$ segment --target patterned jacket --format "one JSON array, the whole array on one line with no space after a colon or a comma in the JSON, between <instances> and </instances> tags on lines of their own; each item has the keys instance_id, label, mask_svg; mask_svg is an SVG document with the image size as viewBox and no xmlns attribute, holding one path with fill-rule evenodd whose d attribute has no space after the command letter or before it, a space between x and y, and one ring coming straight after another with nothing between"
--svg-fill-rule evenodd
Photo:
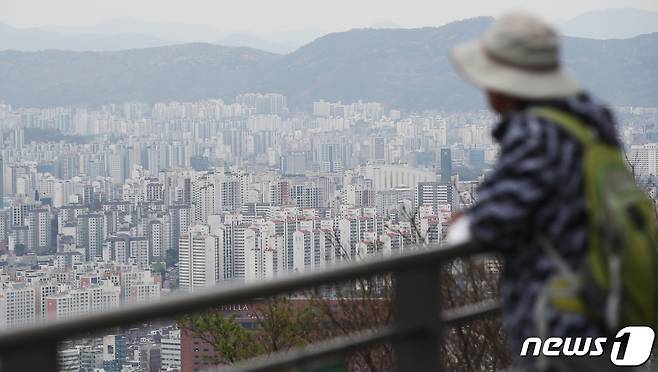
<instances>
[{"instance_id":1,"label":"patterned jacket","mask_svg":"<svg viewBox=\"0 0 658 372\"><path fill-rule=\"evenodd\" d=\"M574 269L582 263L588 240L583 175L583 146L556 123L534 116L526 107L501 120L493 129L493 136L500 146L500 155L496 167L479 188L477 204L466 212L470 220L471 233L476 241L500 253L505 261L501 282L501 290L503 309L503 322L511 351L517 355L525 338L538 336L533 314L537 295L556 268L555 264L543 251L537 241L538 235L547 239ZM601 140L619 146L614 121L610 111L584 94L567 100L540 103L565 110L575 115L597 132ZM583 317L550 312L547 316L548 336L596 336L604 332Z\"/></svg>"}]
</instances>

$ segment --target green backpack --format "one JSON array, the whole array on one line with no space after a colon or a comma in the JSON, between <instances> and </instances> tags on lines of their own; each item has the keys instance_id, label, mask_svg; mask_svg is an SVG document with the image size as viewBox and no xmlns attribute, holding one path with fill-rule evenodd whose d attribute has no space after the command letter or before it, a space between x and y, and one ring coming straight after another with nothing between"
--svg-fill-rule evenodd
<instances>
[{"instance_id":1,"label":"green backpack","mask_svg":"<svg viewBox=\"0 0 658 372\"><path fill-rule=\"evenodd\" d=\"M536 115L556 123L584 145L583 165L588 224L588 244L585 263L576 271L571 269L553 247L544 240L544 248L548 255L558 263L559 271L546 287L537 304L537 317L545 319L545 314L541 314L545 305L549 305L558 311L584 314L605 327L607 331L616 333L620 327L632 325L656 327L658 320L658 228L654 203L642 189L638 187L621 151L617 148L598 140L596 134L575 116L557 109L540 107L530 110Z\"/></svg>"}]
</instances>

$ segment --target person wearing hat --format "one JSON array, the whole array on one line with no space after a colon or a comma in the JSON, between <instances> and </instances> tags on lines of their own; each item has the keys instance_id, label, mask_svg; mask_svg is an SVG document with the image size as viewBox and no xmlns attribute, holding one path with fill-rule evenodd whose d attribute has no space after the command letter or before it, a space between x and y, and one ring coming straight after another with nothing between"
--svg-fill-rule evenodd
<instances>
[{"instance_id":1,"label":"person wearing hat","mask_svg":"<svg viewBox=\"0 0 658 372\"><path fill-rule=\"evenodd\" d=\"M521 370L534 370L538 358L520 358L523 341L531 337L541 337L538 322L542 322L547 337L596 337L605 335L605 331L585 316L571 313L563 313L547 309L539 321L536 316L538 298L547 281L558 269L555 262L542 248L537 238L539 233L551 244L571 267L576 268L583 262L587 245L587 222L583 167L583 145L559 125L549 119L533 114L532 107L551 107L573 115L588 126L600 140L620 148L612 114L603 104L593 99L563 67L560 58L560 37L554 28L538 18L521 12L504 14L495 21L482 39L457 46L453 51L452 60L461 75L485 91L490 107L500 117L491 134L500 147L500 156L494 169L478 189L478 202L450 224L448 241L457 234L501 253L505 264L501 280L501 299L503 311L503 323L511 353ZM541 367L545 370L613 371L609 357L592 361L587 358L558 358L548 364L544 361Z\"/></svg>"}]
</instances>

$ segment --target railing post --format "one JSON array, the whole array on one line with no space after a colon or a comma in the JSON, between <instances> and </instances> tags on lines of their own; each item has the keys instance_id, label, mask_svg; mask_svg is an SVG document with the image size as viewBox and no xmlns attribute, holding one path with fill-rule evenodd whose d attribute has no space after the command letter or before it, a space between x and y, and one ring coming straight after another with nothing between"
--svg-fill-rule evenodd
<instances>
[{"instance_id":1,"label":"railing post","mask_svg":"<svg viewBox=\"0 0 658 372\"><path fill-rule=\"evenodd\" d=\"M419 329L423 331L413 333L408 336L404 336L394 341L396 361L396 370L400 372L417 371L441 371L440 348L441 336L440 313L439 265L428 264L416 268L394 273L394 305L396 325L402 329Z\"/></svg>"},{"instance_id":2,"label":"railing post","mask_svg":"<svg viewBox=\"0 0 658 372\"><path fill-rule=\"evenodd\" d=\"M16 371L27 372L58 372L57 343L49 341L41 341L19 349L12 349L4 350L0 357L0 372L12 372Z\"/></svg>"}]
</instances>

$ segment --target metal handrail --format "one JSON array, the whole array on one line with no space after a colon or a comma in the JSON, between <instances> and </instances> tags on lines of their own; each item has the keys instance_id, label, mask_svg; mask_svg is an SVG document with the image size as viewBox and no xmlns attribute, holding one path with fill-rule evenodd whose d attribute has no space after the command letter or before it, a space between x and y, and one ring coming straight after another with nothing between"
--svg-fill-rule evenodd
<instances>
[{"instance_id":1,"label":"metal handrail","mask_svg":"<svg viewBox=\"0 0 658 372\"><path fill-rule=\"evenodd\" d=\"M482 252L476 246L464 244L456 246L424 249L397 256L382 258L375 258L354 263L341 264L329 269L310 273L293 274L271 281L256 282L252 284L217 287L192 293L174 294L163 298L155 303L126 306L117 310L63 320L0 332L0 350L28 345L36 340L63 340L119 326L159 319L176 317L204 310L216 306L227 305L260 298L285 294L308 288L334 283L385 272L397 271L453 259L459 257Z\"/></svg>"},{"instance_id":2,"label":"metal handrail","mask_svg":"<svg viewBox=\"0 0 658 372\"><path fill-rule=\"evenodd\" d=\"M48 351L48 360L52 360L58 342L113 328L159 319L176 317L205 310L213 307L290 293L308 288L316 287L387 272L400 273L421 270L436 272L437 265L444 261L483 252L481 248L470 243L451 246L435 246L424 249L420 249L396 256L374 258L362 261L339 265L325 270L309 273L288 275L274 280L242 285L235 285L214 288L197 292L167 296L156 303L127 306L117 310L71 319L52 322L0 333L0 360L4 370L17 361L15 354L27 349L34 355L35 345L55 350ZM447 321L460 321L460 315L465 320L497 310L496 305L491 303L483 307L460 312L451 312L441 316Z\"/></svg>"}]
</instances>

